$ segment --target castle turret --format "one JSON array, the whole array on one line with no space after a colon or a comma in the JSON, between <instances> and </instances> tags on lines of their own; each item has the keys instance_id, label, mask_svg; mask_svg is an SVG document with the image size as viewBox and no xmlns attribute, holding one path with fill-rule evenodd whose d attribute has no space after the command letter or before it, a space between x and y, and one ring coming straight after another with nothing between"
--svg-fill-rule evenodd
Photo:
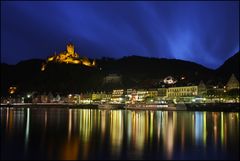
<instances>
[{"instance_id":1,"label":"castle turret","mask_svg":"<svg viewBox=\"0 0 240 161\"><path fill-rule=\"evenodd\" d=\"M68 43L67 46L67 52L72 55L74 55L74 45L72 43Z\"/></svg>"}]
</instances>

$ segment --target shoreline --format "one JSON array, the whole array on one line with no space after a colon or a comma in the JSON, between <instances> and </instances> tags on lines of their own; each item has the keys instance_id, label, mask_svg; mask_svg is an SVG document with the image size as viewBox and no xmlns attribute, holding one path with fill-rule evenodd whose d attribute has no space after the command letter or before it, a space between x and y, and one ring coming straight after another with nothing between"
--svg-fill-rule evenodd
<instances>
[{"instance_id":1,"label":"shoreline","mask_svg":"<svg viewBox=\"0 0 240 161\"><path fill-rule=\"evenodd\" d=\"M0 107L6 107L23 108L72 108L89 109L98 109L98 105L94 104L66 104L50 103L39 103L35 104L31 103L26 103L22 104L9 104L11 105L5 104L1 104Z\"/></svg>"},{"instance_id":2,"label":"shoreline","mask_svg":"<svg viewBox=\"0 0 240 161\"><path fill-rule=\"evenodd\" d=\"M21 104L23 103L19 104L0 104L0 107L3 108L65 108L70 109L68 108L83 109L91 109L110 110L149 110L168 111L201 111L220 112L239 112L240 110L240 103L202 103L188 104L184 104L186 105L186 109L184 110L160 109L156 109L148 108L150 109L142 108L144 109L134 108L127 108L109 109L99 108L97 104L71 104L47 103L36 103L38 104L27 103Z\"/></svg>"}]
</instances>

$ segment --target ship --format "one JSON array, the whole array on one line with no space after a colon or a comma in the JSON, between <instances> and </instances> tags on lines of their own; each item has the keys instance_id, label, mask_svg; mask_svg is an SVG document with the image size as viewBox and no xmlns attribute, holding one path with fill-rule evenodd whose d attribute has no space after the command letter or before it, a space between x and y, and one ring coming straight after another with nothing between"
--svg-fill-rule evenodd
<instances>
[{"instance_id":1,"label":"ship","mask_svg":"<svg viewBox=\"0 0 240 161\"><path fill-rule=\"evenodd\" d=\"M101 109L113 110L114 109L123 109L124 108L124 104L109 103L100 103L99 105L98 103L98 108Z\"/></svg>"}]
</instances>

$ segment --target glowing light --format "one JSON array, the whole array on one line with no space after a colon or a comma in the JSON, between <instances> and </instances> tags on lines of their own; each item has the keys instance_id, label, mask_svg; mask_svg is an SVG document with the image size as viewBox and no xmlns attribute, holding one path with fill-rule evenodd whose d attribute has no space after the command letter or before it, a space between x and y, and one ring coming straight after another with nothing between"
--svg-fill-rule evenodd
<instances>
[{"instance_id":1,"label":"glowing light","mask_svg":"<svg viewBox=\"0 0 240 161\"><path fill-rule=\"evenodd\" d=\"M13 86L11 86L11 88L10 86L8 90L9 94L14 94L16 92L17 88Z\"/></svg>"},{"instance_id":2,"label":"glowing light","mask_svg":"<svg viewBox=\"0 0 240 161\"><path fill-rule=\"evenodd\" d=\"M41 69L41 71L45 71L46 67L46 65L47 64L43 63Z\"/></svg>"},{"instance_id":3,"label":"glowing light","mask_svg":"<svg viewBox=\"0 0 240 161\"><path fill-rule=\"evenodd\" d=\"M164 83L167 84L174 84L178 81L177 80L173 80L175 79L171 76L167 76L164 80Z\"/></svg>"}]
</instances>

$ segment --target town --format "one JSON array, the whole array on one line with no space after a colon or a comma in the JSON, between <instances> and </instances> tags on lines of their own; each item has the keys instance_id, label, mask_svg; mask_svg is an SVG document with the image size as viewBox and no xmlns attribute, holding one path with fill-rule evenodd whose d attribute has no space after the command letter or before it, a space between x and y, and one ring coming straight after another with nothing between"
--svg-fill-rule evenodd
<instances>
[{"instance_id":1,"label":"town","mask_svg":"<svg viewBox=\"0 0 240 161\"><path fill-rule=\"evenodd\" d=\"M1 64L0 101L0 155L1 160L239 160L239 134L240 88L239 11L239 1L132 1L46 1L1 1Z\"/></svg>"},{"instance_id":2,"label":"town","mask_svg":"<svg viewBox=\"0 0 240 161\"><path fill-rule=\"evenodd\" d=\"M123 104L127 104L144 103L148 104L161 103L168 101L171 101L175 103L184 103L188 104L195 103L239 103L239 82L233 73L226 85L222 86L206 86L202 80L198 85L184 86L171 86L167 88L141 89L115 89L110 92L106 92L102 91L89 93L70 93L67 95L62 95L55 93L39 94L36 92L30 92L23 95L13 95L17 89L16 87L10 87L8 92L10 96L1 98L1 105L8 104L30 103L34 104L41 103L52 103L59 104L63 103L72 104L95 104L104 103ZM175 83L172 77L170 76L163 81L167 84L170 85Z\"/></svg>"}]
</instances>

